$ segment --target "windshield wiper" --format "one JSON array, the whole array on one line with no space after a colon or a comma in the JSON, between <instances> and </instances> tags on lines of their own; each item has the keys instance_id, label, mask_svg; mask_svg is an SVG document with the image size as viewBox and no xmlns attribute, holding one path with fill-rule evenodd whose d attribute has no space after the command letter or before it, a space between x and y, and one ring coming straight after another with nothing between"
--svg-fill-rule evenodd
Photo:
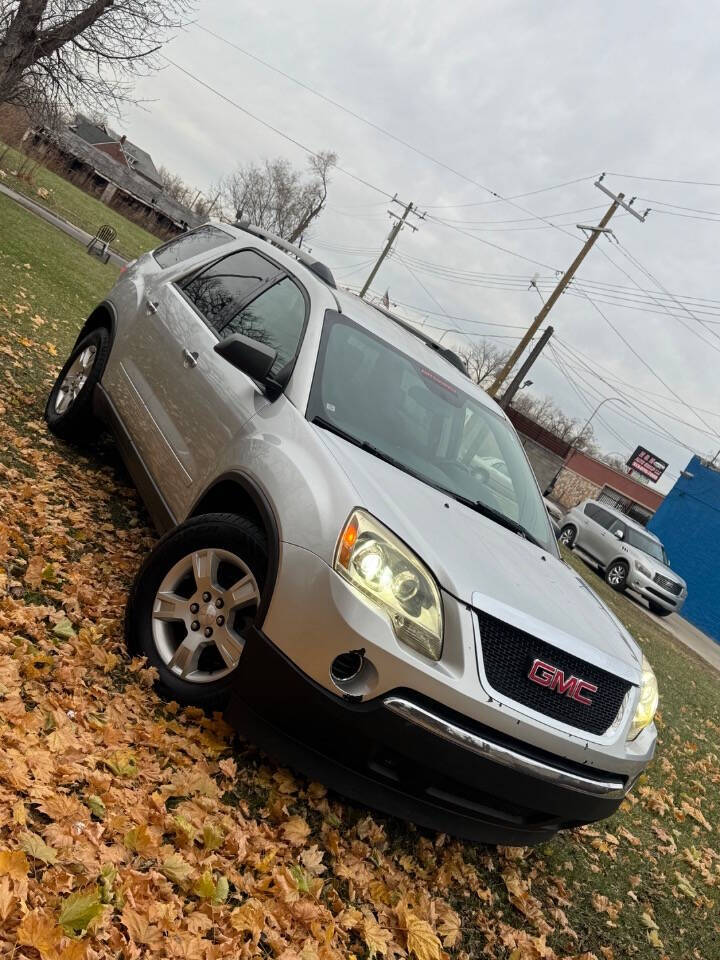
<instances>
[{"instance_id":1,"label":"windshield wiper","mask_svg":"<svg viewBox=\"0 0 720 960\"><path fill-rule=\"evenodd\" d=\"M521 524L492 507L481 501L474 501L464 498L457 497L473 509L502 526L522 536L526 539L542 549L547 548Z\"/></svg>"},{"instance_id":2,"label":"windshield wiper","mask_svg":"<svg viewBox=\"0 0 720 960\"><path fill-rule=\"evenodd\" d=\"M473 500L436 483L385 453L366 440L362 440L322 417L317 416L313 418L312 423L336 435L424 483L460 502L506 528L520 535L542 549L547 548L539 541L521 524L481 501Z\"/></svg>"}]
</instances>

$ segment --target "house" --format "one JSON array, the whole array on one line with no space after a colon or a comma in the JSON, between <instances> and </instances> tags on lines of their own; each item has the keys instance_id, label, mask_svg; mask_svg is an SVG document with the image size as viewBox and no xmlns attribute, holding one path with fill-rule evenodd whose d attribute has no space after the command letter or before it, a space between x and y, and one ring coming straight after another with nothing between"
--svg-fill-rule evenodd
<instances>
[{"instance_id":1,"label":"house","mask_svg":"<svg viewBox=\"0 0 720 960\"><path fill-rule=\"evenodd\" d=\"M43 126L27 129L22 142L26 149L32 148L40 155L41 161L81 188L131 219L141 223L156 234L170 236L199 225L206 220L165 193L160 182L160 176L150 155L123 135L118 135L105 126L78 115L72 125L58 129Z\"/></svg>"},{"instance_id":2,"label":"house","mask_svg":"<svg viewBox=\"0 0 720 960\"><path fill-rule=\"evenodd\" d=\"M117 134L104 124L96 124L79 113L69 129L82 139L126 167L146 180L156 188L161 189L162 185L160 174L157 170L150 154L128 140L126 136Z\"/></svg>"}]
</instances>

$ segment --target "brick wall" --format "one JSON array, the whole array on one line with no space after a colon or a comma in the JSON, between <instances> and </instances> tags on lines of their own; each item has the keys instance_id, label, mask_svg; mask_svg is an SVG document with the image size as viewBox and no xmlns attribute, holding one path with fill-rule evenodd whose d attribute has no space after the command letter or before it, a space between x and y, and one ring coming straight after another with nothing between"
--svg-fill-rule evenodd
<instances>
[{"instance_id":1,"label":"brick wall","mask_svg":"<svg viewBox=\"0 0 720 960\"><path fill-rule=\"evenodd\" d=\"M572 508L585 499L597 497L602 488L593 482L569 469L565 466L558 476L552 494L553 499L568 509Z\"/></svg>"}]
</instances>

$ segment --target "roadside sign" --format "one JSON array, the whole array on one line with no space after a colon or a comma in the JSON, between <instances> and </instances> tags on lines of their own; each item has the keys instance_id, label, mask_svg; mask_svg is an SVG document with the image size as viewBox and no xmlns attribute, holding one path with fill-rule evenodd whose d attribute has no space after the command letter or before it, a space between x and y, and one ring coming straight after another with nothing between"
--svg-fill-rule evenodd
<instances>
[{"instance_id":1,"label":"roadside sign","mask_svg":"<svg viewBox=\"0 0 720 960\"><path fill-rule=\"evenodd\" d=\"M661 478L668 465L666 462L639 445L627 462L628 467L648 478L651 482L655 483Z\"/></svg>"}]
</instances>

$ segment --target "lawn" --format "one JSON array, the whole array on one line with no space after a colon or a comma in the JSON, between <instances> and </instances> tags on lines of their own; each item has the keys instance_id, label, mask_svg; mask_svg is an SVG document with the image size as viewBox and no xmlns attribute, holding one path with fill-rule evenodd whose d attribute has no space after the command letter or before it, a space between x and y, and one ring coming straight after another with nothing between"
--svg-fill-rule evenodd
<instances>
[{"instance_id":1,"label":"lawn","mask_svg":"<svg viewBox=\"0 0 720 960\"><path fill-rule=\"evenodd\" d=\"M0 163L0 182L13 189L26 195L92 235L101 224L110 224L117 232L117 238L111 248L128 259L134 259L142 253L159 245L160 239L111 208L45 167L39 165L35 166L29 180L14 175L26 158L18 151L10 148ZM0 141L0 157L4 153L5 145Z\"/></svg>"},{"instance_id":2,"label":"lawn","mask_svg":"<svg viewBox=\"0 0 720 960\"><path fill-rule=\"evenodd\" d=\"M112 279L111 273L46 225L0 200L0 220L14 225L0 252L0 352L4 382L0 423L0 956L55 960L160 957L207 960L262 957L283 960L342 960L390 957L533 960L575 957L602 960L720 959L718 812L720 808L720 685L717 676L579 561L569 560L607 601L640 642L657 671L661 689L658 756L616 815L605 823L567 833L536 850L467 845L354 806L235 740L219 719L161 702L152 691L153 672L125 655L121 625L128 584L156 537L109 444L84 456L50 438L42 422L44 395L88 308Z\"/></svg>"}]
</instances>

